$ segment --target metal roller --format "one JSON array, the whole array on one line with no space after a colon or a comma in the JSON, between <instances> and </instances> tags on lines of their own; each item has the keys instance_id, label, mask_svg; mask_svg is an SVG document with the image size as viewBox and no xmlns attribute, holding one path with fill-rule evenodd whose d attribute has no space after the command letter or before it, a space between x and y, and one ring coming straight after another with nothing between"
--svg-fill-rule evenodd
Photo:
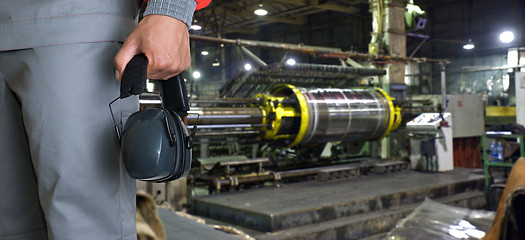
<instances>
[{"instance_id":1,"label":"metal roller","mask_svg":"<svg viewBox=\"0 0 525 240\"><path fill-rule=\"evenodd\" d=\"M392 118L391 109L391 103L382 92L376 89L316 89L312 90L303 90L303 94L307 102L309 114L309 123L307 131L300 143L321 142L353 140L375 140L383 137L390 127Z\"/></svg>"},{"instance_id":2,"label":"metal roller","mask_svg":"<svg viewBox=\"0 0 525 240\"><path fill-rule=\"evenodd\" d=\"M378 88L358 89L336 89L318 88L314 89L298 88L291 85L283 84L275 87L267 94L259 94L254 97L257 101L248 107L208 107L190 108L188 119L188 125L198 125L200 129L206 130L217 129L236 129L240 131L256 131L264 140L273 141L291 147L302 144L337 141L364 141L380 139L396 128L401 121L399 108L393 106L392 100L385 92ZM208 135L213 133L207 132Z\"/></svg>"},{"instance_id":3,"label":"metal roller","mask_svg":"<svg viewBox=\"0 0 525 240\"><path fill-rule=\"evenodd\" d=\"M275 117L281 120L279 125L273 127L278 129L267 129L275 134L267 134L266 139L282 139L281 133L289 138L293 135L294 139L289 146L318 142L342 141L355 140L363 141L380 139L396 128L400 122L400 114L399 109L394 107L391 99L385 92L378 88L360 89L309 89L299 88L289 85L280 85L273 89L270 95L277 99L281 99L280 103L274 106L275 115L279 115L279 109L287 106L294 101L295 111L283 111L288 114Z\"/></svg>"}]
</instances>

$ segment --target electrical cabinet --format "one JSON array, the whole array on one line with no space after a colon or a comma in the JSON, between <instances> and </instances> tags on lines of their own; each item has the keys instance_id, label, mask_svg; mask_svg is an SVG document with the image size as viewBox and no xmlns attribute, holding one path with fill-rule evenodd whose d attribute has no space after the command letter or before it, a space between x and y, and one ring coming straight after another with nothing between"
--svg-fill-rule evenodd
<instances>
[{"instance_id":1,"label":"electrical cabinet","mask_svg":"<svg viewBox=\"0 0 525 240\"><path fill-rule=\"evenodd\" d=\"M482 97L481 95L447 95L448 104L447 105L447 112L451 112L454 124L453 127L453 138L476 137L482 136L485 130L484 113L484 107Z\"/></svg>"}]
</instances>

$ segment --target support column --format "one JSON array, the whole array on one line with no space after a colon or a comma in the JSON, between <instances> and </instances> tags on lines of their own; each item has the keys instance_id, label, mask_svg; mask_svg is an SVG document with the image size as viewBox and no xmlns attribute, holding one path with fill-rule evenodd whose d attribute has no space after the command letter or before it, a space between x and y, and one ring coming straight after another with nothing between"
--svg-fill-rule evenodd
<instances>
[{"instance_id":1,"label":"support column","mask_svg":"<svg viewBox=\"0 0 525 240\"><path fill-rule=\"evenodd\" d=\"M369 0L373 21L372 26L373 30L371 34L372 36L369 46L369 53L401 57L406 57L406 48L405 17L406 4L406 0ZM390 84L404 84L405 70L405 63L390 61L377 66L382 66L386 68L387 74L379 78L382 88L388 93L390 93ZM381 141L381 157L386 158L390 157L390 138L388 137Z\"/></svg>"},{"instance_id":2,"label":"support column","mask_svg":"<svg viewBox=\"0 0 525 240\"><path fill-rule=\"evenodd\" d=\"M369 0L373 19L373 25L372 38L369 47L369 53L374 54L383 54L393 56L406 57L406 48L405 15L406 4L404 0ZM404 62L387 62L386 65L387 71L385 84L404 84L405 64Z\"/></svg>"},{"instance_id":3,"label":"support column","mask_svg":"<svg viewBox=\"0 0 525 240\"><path fill-rule=\"evenodd\" d=\"M388 54L392 56L406 57L406 43L405 22L404 18L405 14L405 2L400 0L392 0L388 5L386 13L387 13L387 28L385 33L385 37ZM388 84L404 84L405 70L405 62L393 62L388 64L387 70Z\"/></svg>"}]
</instances>

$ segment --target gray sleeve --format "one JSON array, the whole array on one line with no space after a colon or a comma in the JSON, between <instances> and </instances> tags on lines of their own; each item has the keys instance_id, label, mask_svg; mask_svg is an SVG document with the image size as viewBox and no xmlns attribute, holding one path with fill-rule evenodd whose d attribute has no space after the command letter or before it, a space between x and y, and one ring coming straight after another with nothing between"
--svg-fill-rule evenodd
<instances>
[{"instance_id":1,"label":"gray sleeve","mask_svg":"<svg viewBox=\"0 0 525 240\"><path fill-rule=\"evenodd\" d=\"M190 28L194 12L197 4L195 0L149 0L144 15L145 16L153 14L162 15L166 15L180 20L184 22Z\"/></svg>"}]
</instances>

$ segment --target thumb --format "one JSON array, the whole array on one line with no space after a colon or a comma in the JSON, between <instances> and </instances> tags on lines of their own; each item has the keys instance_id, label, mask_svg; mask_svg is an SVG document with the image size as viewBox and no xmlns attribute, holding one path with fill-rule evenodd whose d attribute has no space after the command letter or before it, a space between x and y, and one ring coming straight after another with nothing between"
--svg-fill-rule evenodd
<instances>
[{"instance_id":1,"label":"thumb","mask_svg":"<svg viewBox=\"0 0 525 240\"><path fill-rule=\"evenodd\" d=\"M122 75L126 66L132 58L136 55L140 53L137 46L131 46L126 42L118 52L114 58L115 76L115 77L117 81L121 81L122 77Z\"/></svg>"}]
</instances>

